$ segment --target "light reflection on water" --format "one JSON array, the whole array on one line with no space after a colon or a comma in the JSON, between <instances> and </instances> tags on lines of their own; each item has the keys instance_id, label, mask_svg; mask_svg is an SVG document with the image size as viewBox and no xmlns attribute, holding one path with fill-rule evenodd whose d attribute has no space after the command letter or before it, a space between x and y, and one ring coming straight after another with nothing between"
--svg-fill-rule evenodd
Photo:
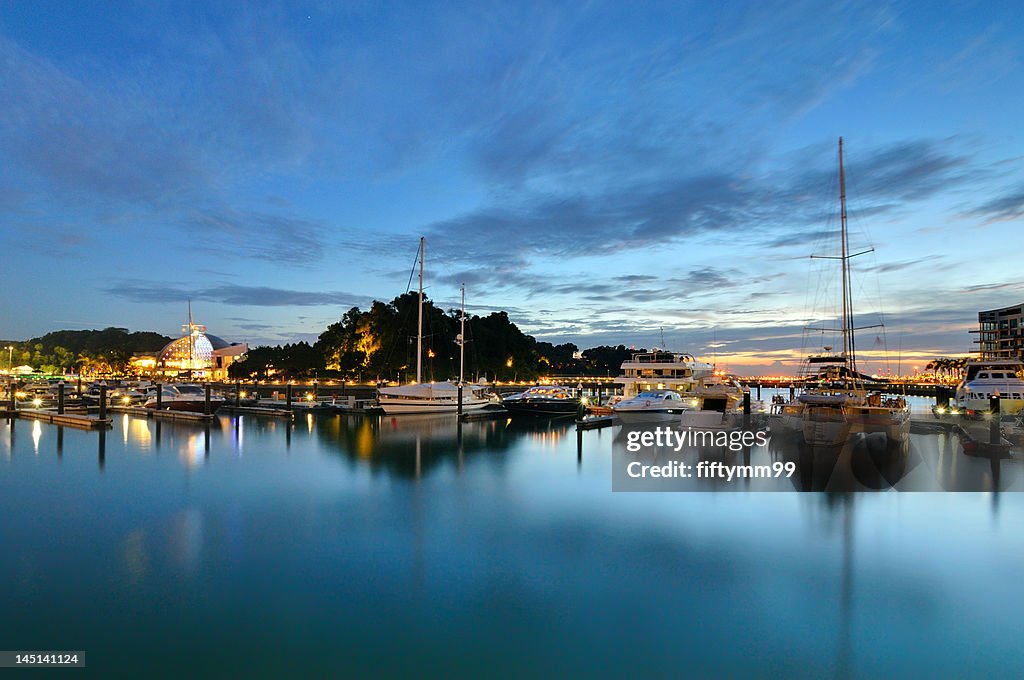
<instances>
[{"instance_id":1,"label":"light reflection on water","mask_svg":"<svg viewBox=\"0 0 1024 680\"><path fill-rule=\"evenodd\" d=\"M0 465L0 579L17 587L0 590L0 638L10 647L88 649L90 667L124 673L139 670L149 654L165 651L166 672L216 675L228 658L239 673L271 675L452 673L524 674L535 670L611 674L790 675L849 676L1020 674L1021 532L1024 504L1016 493L610 493L616 429L585 432L579 452L573 422L479 421L458 426L454 417L351 418L306 414L293 423L249 417L219 418L210 426L118 417L110 434L17 423L0 428L6 458ZM914 441L929 450L910 471L996 489L988 461L967 458L949 435L927 435ZM790 488L816 488L814 470ZM1019 462L1001 461L1004 482Z\"/></svg>"}]
</instances>

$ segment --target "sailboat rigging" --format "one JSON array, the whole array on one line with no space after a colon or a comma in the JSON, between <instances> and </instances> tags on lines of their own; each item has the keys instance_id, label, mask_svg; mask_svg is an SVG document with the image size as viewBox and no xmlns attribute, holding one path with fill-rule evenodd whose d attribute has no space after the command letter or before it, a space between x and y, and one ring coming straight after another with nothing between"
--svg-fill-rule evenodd
<instances>
[{"instance_id":1,"label":"sailboat rigging","mask_svg":"<svg viewBox=\"0 0 1024 680\"><path fill-rule=\"evenodd\" d=\"M479 409L491 402L481 394L483 387L471 386L469 390L465 390L460 400L460 389L464 384L464 352L465 290L462 286L462 305L459 336L456 341L460 349L460 363L459 380L457 385L449 381L439 382L422 382L423 310L423 294L425 239L421 236L419 252L419 271L416 380L415 384L390 387L383 387L378 390L378 405L389 415L412 413L457 413L460 407L465 411Z\"/></svg>"},{"instance_id":2,"label":"sailboat rigging","mask_svg":"<svg viewBox=\"0 0 1024 680\"><path fill-rule=\"evenodd\" d=\"M855 327L853 321L853 301L849 262L852 258L874 251L873 247L857 253L851 253L848 238L843 139L839 138L840 220L840 256L811 256L816 259L839 259L842 288L842 320L841 327L843 346L840 356L809 357L809 364L825 365L824 386L804 392L798 404L788 405L782 412L783 424L791 427L800 426L805 442L814 445L836 445L844 443L852 432L882 433L891 441L905 441L909 434L910 423L909 410L904 399L898 397L883 399L881 393L867 394L863 378L858 369L856 353L856 331L882 325ZM838 375L828 375L834 368Z\"/></svg>"}]
</instances>

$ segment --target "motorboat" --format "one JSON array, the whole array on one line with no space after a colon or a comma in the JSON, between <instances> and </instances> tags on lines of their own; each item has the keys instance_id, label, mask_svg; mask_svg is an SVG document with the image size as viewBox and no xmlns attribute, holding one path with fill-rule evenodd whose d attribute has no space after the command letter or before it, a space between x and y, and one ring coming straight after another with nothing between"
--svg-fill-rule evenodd
<instances>
[{"instance_id":1,"label":"motorboat","mask_svg":"<svg viewBox=\"0 0 1024 680\"><path fill-rule=\"evenodd\" d=\"M957 388L951 407L961 411L980 413L989 413L991 409L991 401L994 396L999 396L999 411L1004 414L1020 414L1024 408L1024 381L1021 377L1024 372L1024 362L1018 359L1000 358L1002 359L970 359L966 366L964 379Z\"/></svg>"},{"instance_id":2,"label":"motorboat","mask_svg":"<svg viewBox=\"0 0 1024 680\"><path fill-rule=\"evenodd\" d=\"M611 411L625 424L676 422L685 409L683 398L679 393L673 390L662 389L645 391L632 398L622 400L611 406Z\"/></svg>"},{"instance_id":3,"label":"motorboat","mask_svg":"<svg viewBox=\"0 0 1024 680\"><path fill-rule=\"evenodd\" d=\"M159 409L164 410L204 413L206 408L206 391L203 385L191 384L164 384L161 388ZM210 413L216 412L226 401L222 395L210 394ZM147 409L157 409L157 396L154 394L148 398L144 405Z\"/></svg>"},{"instance_id":4,"label":"motorboat","mask_svg":"<svg viewBox=\"0 0 1024 680\"><path fill-rule=\"evenodd\" d=\"M707 430L725 430L743 426L743 405L745 390L734 377L713 375L709 377L700 379L696 387L682 395L685 410L680 415L680 427L684 429ZM752 404L751 410L763 410L760 403Z\"/></svg>"},{"instance_id":5,"label":"motorboat","mask_svg":"<svg viewBox=\"0 0 1024 680\"><path fill-rule=\"evenodd\" d=\"M502 405L513 415L541 416L546 417L575 415L580 407L580 400L574 389L562 386L534 386L523 392L506 396L502 400Z\"/></svg>"},{"instance_id":6,"label":"motorboat","mask_svg":"<svg viewBox=\"0 0 1024 680\"><path fill-rule=\"evenodd\" d=\"M655 350L650 352L636 353L621 364L621 373L616 380L623 385L623 396L628 399L646 391L666 389L684 393L694 388L698 380L713 375L714 366L697 360L690 354Z\"/></svg>"}]
</instances>

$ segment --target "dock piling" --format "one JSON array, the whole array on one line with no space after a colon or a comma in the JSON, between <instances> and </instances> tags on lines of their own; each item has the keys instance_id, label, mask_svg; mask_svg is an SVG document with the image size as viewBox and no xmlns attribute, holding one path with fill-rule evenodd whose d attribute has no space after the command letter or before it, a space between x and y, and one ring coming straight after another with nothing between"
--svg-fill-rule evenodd
<instances>
[{"instance_id":1,"label":"dock piling","mask_svg":"<svg viewBox=\"0 0 1024 680\"><path fill-rule=\"evenodd\" d=\"M204 415L211 416L211 384L208 382L204 384Z\"/></svg>"},{"instance_id":2,"label":"dock piling","mask_svg":"<svg viewBox=\"0 0 1024 680\"><path fill-rule=\"evenodd\" d=\"M65 412L65 385L63 381L58 383L58 392L57 413L63 415Z\"/></svg>"},{"instance_id":3,"label":"dock piling","mask_svg":"<svg viewBox=\"0 0 1024 680\"><path fill-rule=\"evenodd\" d=\"M292 410L293 392L293 387L290 382L286 387L286 407L288 410Z\"/></svg>"},{"instance_id":4,"label":"dock piling","mask_svg":"<svg viewBox=\"0 0 1024 680\"><path fill-rule=\"evenodd\" d=\"M990 398L990 406L991 416L989 432L990 443L994 445L1000 443L1001 439L1000 425L1001 415L1000 398L997 393Z\"/></svg>"},{"instance_id":5,"label":"dock piling","mask_svg":"<svg viewBox=\"0 0 1024 680\"><path fill-rule=\"evenodd\" d=\"M457 413L460 417L463 412L463 386L461 380L458 385L457 400L458 398Z\"/></svg>"},{"instance_id":6,"label":"dock piling","mask_svg":"<svg viewBox=\"0 0 1024 680\"><path fill-rule=\"evenodd\" d=\"M156 383L156 410L161 412L162 408L162 383Z\"/></svg>"},{"instance_id":7,"label":"dock piling","mask_svg":"<svg viewBox=\"0 0 1024 680\"><path fill-rule=\"evenodd\" d=\"M236 380L235 387L235 395L234 404L236 408L240 406L240 381Z\"/></svg>"},{"instance_id":8,"label":"dock piling","mask_svg":"<svg viewBox=\"0 0 1024 680\"><path fill-rule=\"evenodd\" d=\"M107 387L105 383L101 383L99 387L99 420L106 420L107 408Z\"/></svg>"}]
</instances>

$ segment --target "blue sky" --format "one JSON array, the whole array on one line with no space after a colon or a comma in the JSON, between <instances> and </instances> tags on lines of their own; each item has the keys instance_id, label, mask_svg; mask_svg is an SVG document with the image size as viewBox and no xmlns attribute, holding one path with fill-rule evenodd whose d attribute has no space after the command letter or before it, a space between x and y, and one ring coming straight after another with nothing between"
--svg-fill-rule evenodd
<instances>
[{"instance_id":1,"label":"blue sky","mask_svg":"<svg viewBox=\"0 0 1024 680\"><path fill-rule=\"evenodd\" d=\"M261 345L313 338L351 306L404 293L420 234L426 236L428 295L452 306L464 281L471 312L505 309L520 327L540 338L587 347L603 343L661 344L715 358L736 371L792 370L802 350L839 342L801 332L809 321L836 313L835 262L808 258L838 250L837 137L845 137L852 248L876 250L854 261L857 323L886 323L886 329L863 331L860 346L871 369L881 368L887 346L892 367L969 349L977 311L1024 299L1020 261L1024 207L1022 12L1010 3L435 3L151 3L110 7L88 3L8 2L0 6L0 239L9 294L3 297L0 336L19 340L60 328L124 327L175 334L191 297L198 320L222 337Z\"/></svg>"}]
</instances>

